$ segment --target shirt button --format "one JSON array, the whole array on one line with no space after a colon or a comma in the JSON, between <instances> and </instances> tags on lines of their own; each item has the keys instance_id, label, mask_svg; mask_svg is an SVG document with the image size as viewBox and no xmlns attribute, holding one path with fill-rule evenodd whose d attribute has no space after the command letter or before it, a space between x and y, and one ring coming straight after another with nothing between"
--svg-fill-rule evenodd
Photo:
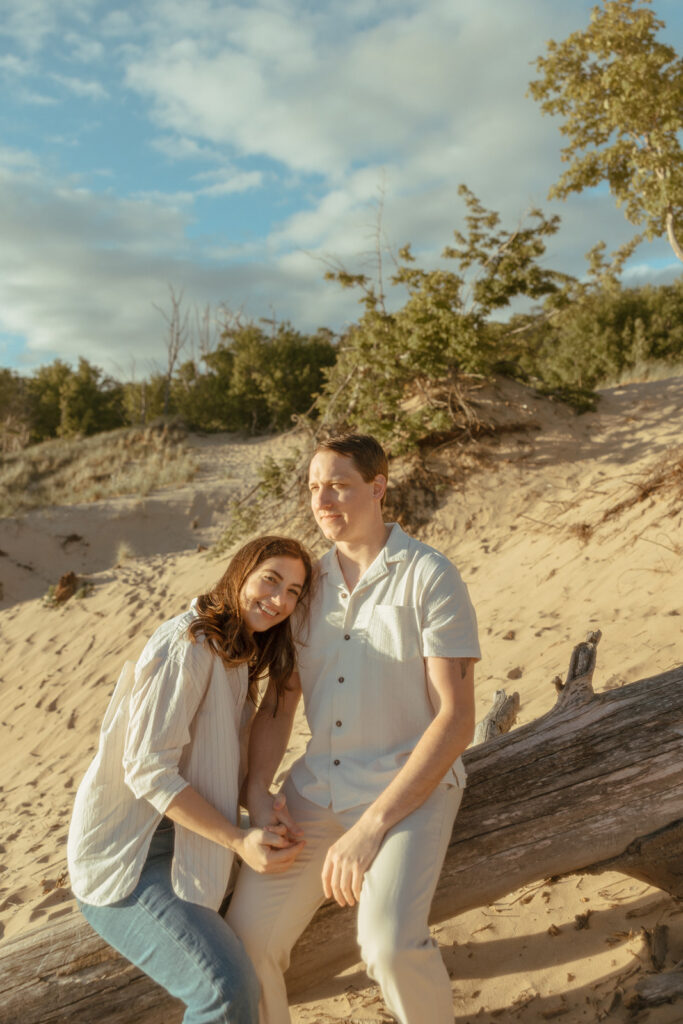
<instances>
[{"instance_id":1,"label":"shirt button","mask_svg":"<svg viewBox=\"0 0 683 1024\"><path fill-rule=\"evenodd\" d=\"M344 678L345 677L341 676L337 678L339 683L343 683L344 682Z\"/></svg>"},{"instance_id":2,"label":"shirt button","mask_svg":"<svg viewBox=\"0 0 683 1024\"><path fill-rule=\"evenodd\" d=\"M339 759L335 759L333 763L334 763L335 766L339 766L340 765L340 761Z\"/></svg>"},{"instance_id":3,"label":"shirt button","mask_svg":"<svg viewBox=\"0 0 683 1024\"><path fill-rule=\"evenodd\" d=\"M346 592L342 592L341 597L344 599L348 598L348 594Z\"/></svg>"},{"instance_id":4,"label":"shirt button","mask_svg":"<svg viewBox=\"0 0 683 1024\"><path fill-rule=\"evenodd\" d=\"M337 720L335 724L336 724L337 727L341 727L342 726L342 722L341 720Z\"/></svg>"},{"instance_id":5,"label":"shirt button","mask_svg":"<svg viewBox=\"0 0 683 1024\"><path fill-rule=\"evenodd\" d=\"M350 634L346 634L345 633L344 638L346 641L350 640Z\"/></svg>"}]
</instances>

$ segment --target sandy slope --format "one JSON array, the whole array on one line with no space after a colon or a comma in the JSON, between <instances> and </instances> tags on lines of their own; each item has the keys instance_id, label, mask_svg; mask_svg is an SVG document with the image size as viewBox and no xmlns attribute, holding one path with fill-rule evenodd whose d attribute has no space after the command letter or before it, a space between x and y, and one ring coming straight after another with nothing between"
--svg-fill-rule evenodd
<instances>
[{"instance_id":1,"label":"sandy slope","mask_svg":"<svg viewBox=\"0 0 683 1024\"><path fill-rule=\"evenodd\" d=\"M604 393L598 412L581 417L517 388L506 388L504 402L485 390L479 397L480 410L526 426L480 442L460 455L458 483L442 495L440 507L420 536L452 557L467 581L479 615L484 654L477 680L480 717L499 686L520 690L522 723L547 710L554 702L553 675L565 673L571 648L590 628L602 628L595 687L613 687L669 668L681 661L683 513L680 494L665 477L681 453L683 382L679 380L627 385ZM195 549L215 538L228 498L248 491L259 458L284 446L281 438L250 442L217 437L195 440L203 468L197 481L181 490L30 514L22 520L0 520L0 578L5 588L0 610L2 721L0 752L0 929L6 936L74 911L65 878L64 844L74 789L95 747L100 720L122 661L136 655L158 622L178 612L221 572L221 564ZM642 928L661 922L670 925L670 964L683 957L683 906L654 889L615 874L535 885L435 929L453 978L457 1021L594 1021L603 1017L620 987L627 992L648 961ZM335 979L324 979L293 1011L299 1022L388 1020L375 991L357 966ZM57 609L44 608L39 597L67 569L90 573L92 595ZM681 1003L649 1011L652 1024L682 1022ZM140 557L113 567L119 541L127 540ZM301 749L307 731L299 720L288 759ZM588 929L575 929L575 915L592 910ZM609 1020L630 1020L624 1007L614 1006ZM434 457L453 472L452 452ZM663 482L649 493L642 483L654 476Z\"/></svg>"}]
</instances>

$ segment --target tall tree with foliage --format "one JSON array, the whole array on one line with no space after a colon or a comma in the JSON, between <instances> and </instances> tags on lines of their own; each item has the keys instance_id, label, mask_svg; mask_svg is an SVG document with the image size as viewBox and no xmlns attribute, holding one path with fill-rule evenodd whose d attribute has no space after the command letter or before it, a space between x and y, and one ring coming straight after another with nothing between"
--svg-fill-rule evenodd
<instances>
[{"instance_id":1,"label":"tall tree with foliage","mask_svg":"<svg viewBox=\"0 0 683 1024\"><path fill-rule=\"evenodd\" d=\"M318 402L323 427L362 429L380 438L394 455L411 449L419 438L451 429L458 402L457 376L464 373L488 375L501 355L491 347L487 323L492 313L506 307L518 295L539 299L560 289L567 277L542 266L546 238L558 231L559 217L546 218L540 210L531 210L526 223L508 229L501 226L499 214L486 208L464 184L458 189L466 204L466 233L455 231L455 245L447 246L441 255L457 264L458 272L443 268L428 270L417 267L409 244L401 249L392 282L407 290L407 302L394 313L385 308L383 287L366 276L338 270L325 275L345 287L360 287L365 313L341 341L338 355Z\"/></svg>"},{"instance_id":2,"label":"tall tree with foliage","mask_svg":"<svg viewBox=\"0 0 683 1024\"><path fill-rule=\"evenodd\" d=\"M665 25L650 8L650 0L608 0L593 9L587 29L575 32L562 42L548 41L547 56L537 58L536 65L541 77L530 83L530 92L546 113L564 118L559 130L569 140L562 151L563 160L570 165L548 194L562 199L605 182L632 224L643 225L649 239L666 234L676 257L683 262L683 149L680 141L683 128L683 60L672 47L655 38Z\"/></svg>"}]
</instances>

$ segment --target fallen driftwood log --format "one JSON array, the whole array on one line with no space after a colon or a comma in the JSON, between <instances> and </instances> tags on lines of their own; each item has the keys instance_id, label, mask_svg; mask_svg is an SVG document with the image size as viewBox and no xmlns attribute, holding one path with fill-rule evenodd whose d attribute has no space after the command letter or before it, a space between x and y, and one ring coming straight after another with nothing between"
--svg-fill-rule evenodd
<instances>
[{"instance_id":1,"label":"fallen driftwood log","mask_svg":"<svg viewBox=\"0 0 683 1024\"><path fill-rule=\"evenodd\" d=\"M635 988L635 996L629 1003L629 1009L637 1010L673 1001L679 997L683 997L683 963L679 963L676 967L660 974L648 975L637 982Z\"/></svg>"},{"instance_id":2,"label":"fallen driftwood log","mask_svg":"<svg viewBox=\"0 0 683 1024\"><path fill-rule=\"evenodd\" d=\"M468 784L433 905L433 921L441 921L478 906L485 905L532 881L570 873L619 870L683 897L683 667L611 691L595 694L591 683L599 632L574 650L566 683L555 680L558 696L554 708L542 718L466 751ZM182 1017L181 1005L116 955L80 918L46 926L0 944L0 1020L5 1024L127 1024L173 1024ZM295 948L288 976L290 992L298 992L358 959L354 934L355 914L328 903L321 908Z\"/></svg>"}]
</instances>

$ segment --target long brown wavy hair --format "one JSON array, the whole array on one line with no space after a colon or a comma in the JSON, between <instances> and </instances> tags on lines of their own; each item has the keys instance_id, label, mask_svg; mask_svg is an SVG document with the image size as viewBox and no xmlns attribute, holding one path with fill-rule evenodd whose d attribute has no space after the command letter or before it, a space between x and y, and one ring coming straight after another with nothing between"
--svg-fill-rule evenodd
<instances>
[{"instance_id":1,"label":"long brown wavy hair","mask_svg":"<svg viewBox=\"0 0 683 1024\"><path fill-rule=\"evenodd\" d=\"M249 697L255 702L258 679L267 671L270 679L275 685L278 699L296 666L296 651L289 617L266 631L251 634L245 624L240 603L240 594L248 576L265 560L282 555L302 561L305 571L305 580L296 606L307 605L311 587L312 567L310 555L302 545L294 539L276 535L266 535L250 541L236 552L223 575L210 591L198 597L196 607L199 614L188 627L191 642L204 641L229 669L245 663L249 665Z\"/></svg>"}]
</instances>

